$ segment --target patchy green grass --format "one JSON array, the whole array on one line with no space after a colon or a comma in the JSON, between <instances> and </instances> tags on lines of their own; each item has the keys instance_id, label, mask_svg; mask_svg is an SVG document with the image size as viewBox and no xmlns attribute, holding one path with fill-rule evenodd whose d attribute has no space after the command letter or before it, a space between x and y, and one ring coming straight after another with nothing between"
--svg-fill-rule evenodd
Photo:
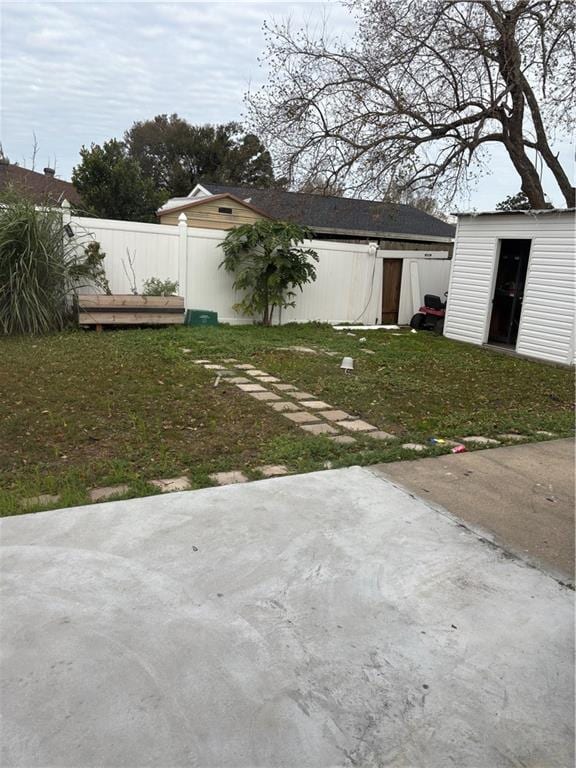
<instances>
[{"instance_id":1,"label":"patchy green grass","mask_svg":"<svg viewBox=\"0 0 576 768\"><path fill-rule=\"evenodd\" d=\"M573 434L573 371L519 359L423 333L368 331L351 336L320 324L277 328L235 327L66 333L40 338L12 338L0 340L0 515L22 512L22 499L42 494L60 494L59 507L87 503L89 488L126 483L130 489L125 497L157 493L149 480L187 474L196 488L210 485L209 473L240 468L256 478L261 464L282 463L297 473L320 469L329 461L334 467L410 458L415 454L400 448L400 442L422 442L433 436L451 438L477 434L494 437L503 432L519 432L537 440L536 430L548 430L560 436ZM268 407L223 381L214 388L214 373L192 363L199 356L217 362L229 356L248 362L402 438L389 446L359 435L355 445L343 446L307 434ZM338 367L344 354L355 358L355 372L346 376ZM51 507L48 503L26 508L28 512ZM317 353L288 349L295 346L306 347ZM431 455L446 449L430 448Z\"/></svg>"}]
</instances>

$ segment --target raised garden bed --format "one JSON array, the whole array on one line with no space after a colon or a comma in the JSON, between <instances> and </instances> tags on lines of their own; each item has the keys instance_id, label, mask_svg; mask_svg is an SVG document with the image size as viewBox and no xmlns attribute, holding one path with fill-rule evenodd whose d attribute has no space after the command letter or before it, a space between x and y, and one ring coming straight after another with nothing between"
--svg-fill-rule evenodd
<instances>
[{"instance_id":1,"label":"raised garden bed","mask_svg":"<svg viewBox=\"0 0 576 768\"><path fill-rule=\"evenodd\" d=\"M95 326L97 330L101 330L103 326L144 325L166 325L183 324L185 311L184 298L180 296L150 296L126 294L107 295L97 294L83 294L78 296L79 310L79 316L78 321L80 326Z\"/></svg>"}]
</instances>

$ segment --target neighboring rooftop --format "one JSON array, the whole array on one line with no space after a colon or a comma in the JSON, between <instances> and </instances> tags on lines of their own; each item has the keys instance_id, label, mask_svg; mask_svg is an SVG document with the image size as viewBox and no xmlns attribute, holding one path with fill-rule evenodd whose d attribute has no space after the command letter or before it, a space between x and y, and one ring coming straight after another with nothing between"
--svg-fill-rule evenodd
<instances>
[{"instance_id":1,"label":"neighboring rooftop","mask_svg":"<svg viewBox=\"0 0 576 768\"><path fill-rule=\"evenodd\" d=\"M273 218L295 222L320 232L336 233L384 237L388 234L411 236L422 239L429 238L447 240L454 238L455 227L412 206L368 200L291 192L275 189L264 189L207 183L196 186L214 195L230 194L249 203ZM174 198L166 203L163 209L186 206L187 201L191 203L199 197Z\"/></svg>"},{"instance_id":2,"label":"neighboring rooftop","mask_svg":"<svg viewBox=\"0 0 576 768\"><path fill-rule=\"evenodd\" d=\"M60 205L65 198L71 205L81 205L82 201L78 192L72 183L55 177L55 171L50 168L45 168L43 174L5 161L0 163L0 193L12 188L25 195L35 203L41 205L48 202L54 205Z\"/></svg>"}]
</instances>

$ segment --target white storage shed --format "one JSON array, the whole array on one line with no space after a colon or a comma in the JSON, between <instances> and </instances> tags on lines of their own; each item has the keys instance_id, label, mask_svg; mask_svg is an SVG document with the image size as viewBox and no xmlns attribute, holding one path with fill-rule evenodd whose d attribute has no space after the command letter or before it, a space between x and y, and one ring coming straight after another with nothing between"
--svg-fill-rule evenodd
<instances>
[{"instance_id":1,"label":"white storage shed","mask_svg":"<svg viewBox=\"0 0 576 768\"><path fill-rule=\"evenodd\" d=\"M453 257L444 334L450 338L475 344L501 346L523 355L557 363L573 364L575 360L575 313L576 219L574 209L552 209L539 211L492 212L459 214Z\"/></svg>"}]
</instances>

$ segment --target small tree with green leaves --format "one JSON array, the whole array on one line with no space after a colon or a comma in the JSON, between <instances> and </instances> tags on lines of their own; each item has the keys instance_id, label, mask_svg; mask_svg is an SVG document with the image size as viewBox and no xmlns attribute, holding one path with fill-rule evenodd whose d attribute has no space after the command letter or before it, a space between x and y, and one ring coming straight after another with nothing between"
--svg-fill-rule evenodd
<instances>
[{"instance_id":1,"label":"small tree with green leaves","mask_svg":"<svg viewBox=\"0 0 576 768\"><path fill-rule=\"evenodd\" d=\"M245 296L234 308L243 314L250 316L260 315L262 325L271 325L275 308L295 307L296 288L301 290L305 284L316 280L316 269L312 261L318 261L318 255L313 249L300 247L302 243L312 237L312 231L293 223L269 220L259 220L252 224L243 225L231 230L221 245L225 256L219 267L235 275L234 288L245 292Z\"/></svg>"}]
</instances>

